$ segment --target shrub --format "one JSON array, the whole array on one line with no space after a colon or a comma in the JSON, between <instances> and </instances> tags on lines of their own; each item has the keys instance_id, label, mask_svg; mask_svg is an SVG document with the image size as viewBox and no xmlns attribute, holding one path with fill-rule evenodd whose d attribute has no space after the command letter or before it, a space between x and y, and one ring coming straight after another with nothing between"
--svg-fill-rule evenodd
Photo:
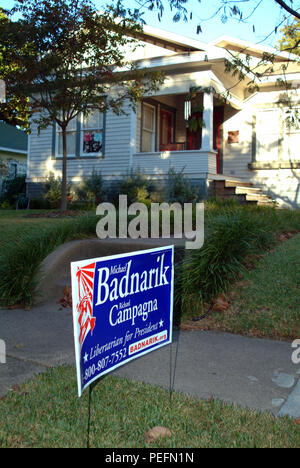
<instances>
[{"instance_id":1,"label":"shrub","mask_svg":"<svg viewBox=\"0 0 300 468\"><path fill-rule=\"evenodd\" d=\"M7 201L10 205L15 205L17 201L20 194L25 194L26 192L26 175L19 175L14 178L8 178L3 181L2 190L1 200L3 201Z\"/></svg>"},{"instance_id":2,"label":"shrub","mask_svg":"<svg viewBox=\"0 0 300 468\"><path fill-rule=\"evenodd\" d=\"M2 160L0 160L0 176L7 175L8 171L8 166L6 162Z\"/></svg>"},{"instance_id":3,"label":"shrub","mask_svg":"<svg viewBox=\"0 0 300 468\"><path fill-rule=\"evenodd\" d=\"M47 210L51 208L51 205L47 199L41 197L38 197L30 199L30 206L29 204L30 209L45 209Z\"/></svg>"},{"instance_id":4,"label":"shrub","mask_svg":"<svg viewBox=\"0 0 300 468\"><path fill-rule=\"evenodd\" d=\"M127 200L129 204L136 202L145 202L149 198L149 194L148 189L149 184L145 176L138 170L136 171L132 170L118 183L118 193L121 194L127 195Z\"/></svg>"},{"instance_id":5,"label":"shrub","mask_svg":"<svg viewBox=\"0 0 300 468\"><path fill-rule=\"evenodd\" d=\"M185 177L183 172L184 168L178 172L173 168L171 167L168 172L168 176L166 190L166 202L170 203L177 202L182 203L180 204L195 202L198 197L198 189L192 186L189 180Z\"/></svg>"},{"instance_id":6,"label":"shrub","mask_svg":"<svg viewBox=\"0 0 300 468\"><path fill-rule=\"evenodd\" d=\"M6 247L0 254L0 296L1 304L8 306L18 304L27 306L31 306L37 292L37 287L39 279L38 274L42 260L57 247L65 242L75 239L79 239L88 236L95 236L97 222L98 218L94 216L83 215L71 220L65 221L56 225L51 228L38 228L23 236Z\"/></svg>"},{"instance_id":7,"label":"shrub","mask_svg":"<svg viewBox=\"0 0 300 468\"><path fill-rule=\"evenodd\" d=\"M93 169L92 173L89 177L85 177L81 185L77 189L76 191L79 202L86 202L90 204L94 204L98 205L100 203L104 200L105 192L103 184L103 179L101 173L96 171Z\"/></svg>"},{"instance_id":8,"label":"shrub","mask_svg":"<svg viewBox=\"0 0 300 468\"><path fill-rule=\"evenodd\" d=\"M12 209L12 207L10 203L6 200L4 201L0 204L0 208L4 210L8 210Z\"/></svg>"},{"instance_id":9,"label":"shrub","mask_svg":"<svg viewBox=\"0 0 300 468\"><path fill-rule=\"evenodd\" d=\"M183 298L183 303L190 304L191 295L195 294L205 302L225 291L232 282L237 279L239 273L245 268L243 262L247 255L258 252L271 246L275 240L274 231L268 221L266 221L259 210L255 211L240 208L236 208L231 212L223 213L211 219L208 226L204 246L198 250L188 252L181 269L177 274L178 291ZM176 302L181 299L177 293Z\"/></svg>"},{"instance_id":10,"label":"shrub","mask_svg":"<svg viewBox=\"0 0 300 468\"><path fill-rule=\"evenodd\" d=\"M61 203L61 197L62 183L61 178L55 178L55 175L51 172L47 177L43 184L43 191L45 200L47 200L51 208L59 208ZM69 200L71 197L71 184L67 182L67 196Z\"/></svg>"}]
</instances>

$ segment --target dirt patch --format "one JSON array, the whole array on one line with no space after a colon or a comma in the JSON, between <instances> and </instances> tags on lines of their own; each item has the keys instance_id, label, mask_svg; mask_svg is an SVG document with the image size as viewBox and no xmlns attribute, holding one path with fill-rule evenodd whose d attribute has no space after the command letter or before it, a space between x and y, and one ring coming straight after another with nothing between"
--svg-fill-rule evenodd
<instances>
[{"instance_id":1,"label":"dirt patch","mask_svg":"<svg viewBox=\"0 0 300 468\"><path fill-rule=\"evenodd\" d=\"M24 217L28 218L72 218L88 213L86 212L70 210L68 210L63 212L59 211L52 211L37 213L30 213Z\"/></svg>"}]
</instances>

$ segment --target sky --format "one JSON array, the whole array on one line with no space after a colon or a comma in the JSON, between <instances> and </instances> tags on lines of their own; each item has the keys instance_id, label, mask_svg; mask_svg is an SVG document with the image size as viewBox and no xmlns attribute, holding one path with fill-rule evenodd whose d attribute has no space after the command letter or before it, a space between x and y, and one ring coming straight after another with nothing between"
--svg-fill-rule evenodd
<instances>
[{"instance_id":1,"label":"sky","mask_svg":"<svg viewBox=\"0 0 300 468\"><path fill-rule=\"evenodd\" d=\"M162 18L159 23L156 11L149 11L145 10L144 18L147 24L168 31L205 42L209 42L223 35L227 35L233 37L268 46L273 46L277 44L280 38L279 26L282 27L285 12L272 0L236 0L236 4L242 8L244 13L244 18L249 17L246 22L240 22L235 19L230 19L224 24L221 19L222 10L217 17L213 15L221 4L223 0L188 0L187 6L193 13L192 21L189 19L187 23L181 21L177 23L172 22L174 13L170 11L167 0L164 0L165 6L165 10ZM14 5L14 0L0 0L0 6L9 9ZM124 0L125 6L133 8L138 6L137 0ZM94 0L94 4L99 8L104 4L103 0ZM300 1L294 1L292 6L296 9L299 5L300 10ZM197 24L201 24L202 32L197 34ZM275 27L279 27L277 34L273 33ZM253 7L258 4L259 5L253 13Z\"/></svg>"}]
</instances>

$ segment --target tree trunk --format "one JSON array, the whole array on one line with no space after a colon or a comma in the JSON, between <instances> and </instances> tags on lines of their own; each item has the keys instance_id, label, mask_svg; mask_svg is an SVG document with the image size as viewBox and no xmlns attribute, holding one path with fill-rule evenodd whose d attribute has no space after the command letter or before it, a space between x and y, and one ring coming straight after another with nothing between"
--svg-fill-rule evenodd
<instances>
[{"instance_id":1,"label":"tree trunk","mask_svg":"<svg viewBox=\"0 0 300 468\"><path fill-rule=\"evenodd\" d=\"M61 197L61 207L60 209L61 213L65 212L67 209L67 136L66 127L64 127L63 129L62 127L63 148L62 172L62 176Z\"/></svg>"}]
</instances>

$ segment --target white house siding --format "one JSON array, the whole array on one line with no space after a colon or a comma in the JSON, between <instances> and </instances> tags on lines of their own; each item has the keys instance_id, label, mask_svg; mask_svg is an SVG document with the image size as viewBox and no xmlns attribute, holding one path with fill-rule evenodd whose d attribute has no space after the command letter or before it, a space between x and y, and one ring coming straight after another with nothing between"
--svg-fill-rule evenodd
<instances>
[{"instance_id":1,"label":"white house siding","mask_svg":"<svg viewBox=\"0 0 300 468\"><path fill-rule=\"evenodd\" d=\"M142 111L142 107L141 103L139 103L137 104L136 115L136 125L135 144L135 152L139 152L140 151L141 139L141 127Z\"/></svg>"},{"instance_id":2,"label":"white house siding","mask_svg":"<svg viewBox=\"0 0 300 468\"><path fill-rule=\"evenodd\" d=\"M237 111L227 106L225 108L223 130L223 172L225 175L234 176L238 178L249 178L248 164L252 162L252 151L253 113L251 105L242 110ZM238 143L228 143L228 136L229 132L233 132L238 130L239 134L239 139Z\"/></svg>"},{"instance_id":3,"label":"white house siding","mask_svg":"<svg viewBox=\"0 0 300 468\"><path fill-rule=\"evenodd\" d=\"M263 170L253 171L250 179L256 187L261 187L265 193L266 193L273 199L277 201L280 206L290 208L300 208L300 169L281 169L279 170Z\"/></svg>"},{"instance_id":4,"label":"white house siding","mask_svg":"<svg viewBox=\"0 0 300 468\"><path fill-rule=\"evenodd\" d=\"M293 207L300 207L300 169L292 169L288 167L291 160L300 163L300 132L294 132L289 142L285 126L284 106L278 104L278 100L283 96L283 91L272 91L259 93L248 100L243 110L237 111L226 107L225 120L223 126L223 172L225 176L232 176L252 182L254 186L260 187L282 206ZM239 131L239 143L228 144L228 135L229 131ZM261 169L254 170L247 166L254 161ZM295 94L292 99L297 106L299 95ZM264 168L264 164L270 164L270 169Z\"/></svg>"},{"instance_id":5,"label":"white house siding","mask_svg":"<svg viewBox=\"0 0 300 468\"><path fill-rule=\"evenodd\" d=\"M134 155L133 162L133 168L142 170L147 175L152 178L165 178L170 168L174 168L177 172L183 170L185 175L191 179L206 178L206 175L210 172L216 172L213 170L216 166L215 162L216 158L215 153L210 153L198 151L179 151L177 152L149 153L139 153Z\"/></svg>"},{"instance_id":6,"label":"white house siding","mask_svg":"<svg viewBox=\"0 0 300 468\"><path fill-rule=\"evenodd\" d=\"M74 182L80 181L83 176L87 176L92 173L93 169L101 172L104 178L108 180L119 177L128 172L129 168L130 148L130 114L118 116L109 110L106 115L105 130L105 148L103 157L92 157L68 158L67 167L67 171L68 179ZM37 130L37 126L33 124L30 143L27 182L34 183L42 182L50 172L54 173L57 178L61 176L62 159L53 157L52 151L53 127L51 124L47 129L41 131L39 136Z\"/></svg>"},{"instance_id":7,"label":"white house siding","mask_svg":"<svg viewBox=\"0 0 300 468\"><path fill-rule=\"evenodd\" d=\"M50 170L52 166L51 162L52 152L52 126L49 126L47 129L41 130L40 134L38 134L37 125L31 122L31 132L29 146L28 150L29 152L28 158L27 175L27 181L37 182L43 179Z\"/></svg>"}]
</instances>

